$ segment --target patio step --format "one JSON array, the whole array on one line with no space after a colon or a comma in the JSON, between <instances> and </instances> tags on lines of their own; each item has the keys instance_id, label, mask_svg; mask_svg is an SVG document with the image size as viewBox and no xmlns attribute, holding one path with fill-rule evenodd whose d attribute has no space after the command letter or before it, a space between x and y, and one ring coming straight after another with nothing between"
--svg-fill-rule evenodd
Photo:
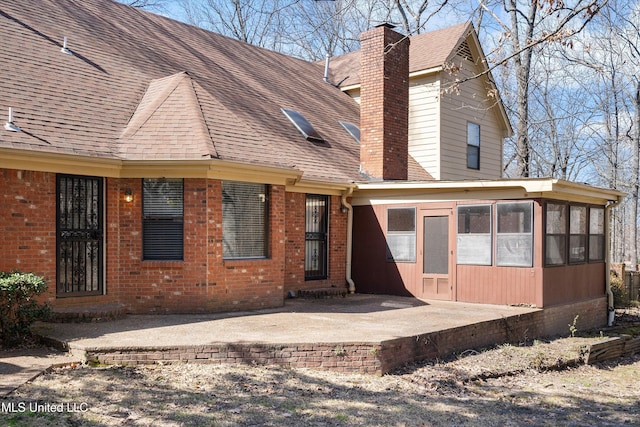
<instances>
[{"instance_id":1,"label":"patio step","mask_svg":"<svg viewBox=\"0 0 640 427\"><path fill-rule=\"evenodd\" d=\"M298 298L321 299L337 297L346 297L348 290L342 287L324 287L326 288L306 289L302 289L298 291Z\"/></svg>"},{"instance_id":2,"label":"patio step","mask_svg":"<svg viewBox=\"0 0 640 427\"><path fill-rule=\"evenodd\" d=\"M52 316L49 322L66 323L89 323L104 322L124 318L126 315L126 309L124 305L113 301L112 303L89 305L61 307L54 307L52 311Z\"/></svg>"}]
</instances>

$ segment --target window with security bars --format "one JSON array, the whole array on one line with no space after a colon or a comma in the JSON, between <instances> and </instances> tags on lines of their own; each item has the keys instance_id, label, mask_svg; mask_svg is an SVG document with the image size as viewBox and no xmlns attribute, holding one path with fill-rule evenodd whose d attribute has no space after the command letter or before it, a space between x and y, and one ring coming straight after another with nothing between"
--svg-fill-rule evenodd
<instances>
[{"instance_id":1,"label":"window with security bars","mask_svg":"<svg viewBox=\"0 0 640 427\"><path fill-rule=\"evenodd\" d=\"M183 179L143 179L143 260L183 260L184 247L183 190Z\"/></svg>"},{"instance_id":2,"label":"window with security bars","mask_svg":"<svg viewBox=\"0 0 640 427\"><path fill-rule=\"evenodd\" d=\"M328 196L320 195L306 195L306 202L305 227L305 280L319 280L328 278L328 247L327 243L328 223Z\"/></svg>"},{"instance_id":3,"label":"window with security bars","mask_svg":"<svg viewBox=\"0 0 640 427\"><path fill-rule=\"evenodd\" d=\"M233 181L224 181L222 185L223 231L223 258L228 259L257 258L266 258L268 254L268 185Z\"/></svg>"}]
</instances>

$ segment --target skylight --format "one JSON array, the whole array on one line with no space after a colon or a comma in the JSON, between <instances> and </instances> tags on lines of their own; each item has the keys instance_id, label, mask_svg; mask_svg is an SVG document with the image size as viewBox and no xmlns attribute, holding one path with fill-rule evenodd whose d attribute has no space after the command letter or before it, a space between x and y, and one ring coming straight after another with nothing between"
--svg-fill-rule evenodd
<instances>
[{"instance_id":1,"label":"skylight","mask_svg":"<svg viewBox=\"0 0 640 427\"><path fill-rule=\"evenodd\" d=\"M352 123L340 121L339 122L348 133L359 143L360 141L360 128Z\"/></svg>"},{"instance_id":2,"label":"skylight","mask_svg":"<svg viewBox=\"0 0 640 427\"><path fill-rule=\"evenodd\" d=\"M324 142L323 137L317 132L306 118L300 113L296 111L287 109L280 109L295 126L298 130L305 138L307 140L311 142Z\"/></svg>"}]
</instances>

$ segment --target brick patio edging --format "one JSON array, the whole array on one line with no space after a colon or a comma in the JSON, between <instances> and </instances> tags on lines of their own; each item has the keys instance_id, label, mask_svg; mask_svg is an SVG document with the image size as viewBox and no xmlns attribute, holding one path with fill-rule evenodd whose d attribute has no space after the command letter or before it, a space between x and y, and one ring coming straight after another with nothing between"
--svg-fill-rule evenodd
<instances>
[{"instance_id":1,"label":"brick patio edging","mask_svg":"<svg viewBox=\"0 0 640 427\"><path fill-rule=\"evenodd\" d=\"M106 349L102 348L69 348L73 353L89 363L130 365L164 363L200 363L273 365L332 370L342 372L356 372L381 375L392 371L407 363L423 360L441 358L455 352L478 348L506 342L517 342L527 338L528 331L541 322L541 311L418 335L398 338L377 343L267 344L249 343L223 343L207 345L189 346Z\"/></svg>"},{"instance_id":2,"label":"brick patio edging","mask_svg":"<svg viewBox=\"0 0 640 427\"><path fill-rule=\"evenodd\" d=\"M377 374L383 373L377 356L381 349L381 344L358 343L286 344L225 343L208 345L173 347L94 349L71 348L70 351L90 363L132 365L162 363L182 363L252 364L325 369L343 372L357 372Z\"/></svg>"},{"instance_id":3,"label":"brick patio edging","mask_svg":"<svg viewBox=\"0 0 640 427\"><path fill-rule=\"evenodd\" d=\"M539 338L568 334L570 325L578 319L578 328L584 330L603 325L606 315L606 297L567 305L431 332L415 336L401 337L380 342L268 344L260 343L218 343L205 345L183 346L101 348L88 348L66 344L62 345L75 356L90 363L131 365L161 363L185 363L254 364L323 369L345 372L356 372L381 375L392 371L408 363L445 357L454 353L506 343L525 344Z\"/></svg>"}]
</instances>

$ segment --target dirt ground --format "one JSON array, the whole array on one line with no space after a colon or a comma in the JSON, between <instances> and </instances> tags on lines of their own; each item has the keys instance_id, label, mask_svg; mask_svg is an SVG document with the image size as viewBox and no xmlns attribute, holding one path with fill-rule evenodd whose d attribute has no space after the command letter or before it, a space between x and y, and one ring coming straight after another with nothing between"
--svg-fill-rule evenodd
<instances>
[{"instance_id":1,"label":"dirt ground","mask_svg":"<svg viewBox=\"0 0 640 427\"><path fill-rule=\"evenodd\" d=\"M582 345L602 339L597 332L587 336L502 346L484 351L467 351L448 360L410 365L389 375L379 376L265 366L239 366L196 364L156 365L133 367L88 367L82 365L56 369L23 386L0 402L0 424L5 425L28 426L202 426L455 426L472 425L492 426L553 425L574 426L597 425L603 426L640 425L640 355L621 358L611 362L589 366L579 363ZM639 326L637 313L621 317L618 329L626 332Z\"/></svg>"}]
</instances>

